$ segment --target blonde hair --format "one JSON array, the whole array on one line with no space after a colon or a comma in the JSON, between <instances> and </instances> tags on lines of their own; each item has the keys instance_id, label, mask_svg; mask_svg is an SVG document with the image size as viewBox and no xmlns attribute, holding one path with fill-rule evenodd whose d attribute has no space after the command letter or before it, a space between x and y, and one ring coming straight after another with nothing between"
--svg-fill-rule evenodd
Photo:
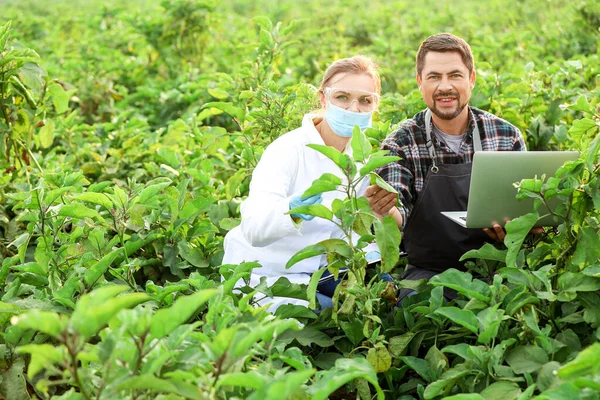
<instances>
[{"instance_id":1,"label":"blonde hair","mask_svg":"<svg viewBox=\"0 0 600 400\"><path fill-rule=\"evenodd\" d=\"M366 56L358 55L353 57L341 59L334 62L328 67L320 84L319 90L323 90L330 86L333 77L341 73L346 74L364 74L368 75L373 79L377 93L379 94L381 90L381 82L377 64L370 58Z\"/></svg>"}]
</instances>

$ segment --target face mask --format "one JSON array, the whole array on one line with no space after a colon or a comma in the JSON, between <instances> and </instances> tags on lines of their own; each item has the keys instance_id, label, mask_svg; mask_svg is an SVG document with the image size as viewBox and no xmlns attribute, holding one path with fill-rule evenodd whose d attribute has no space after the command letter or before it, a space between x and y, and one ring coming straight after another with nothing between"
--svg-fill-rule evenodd
<instances>
[{"instance_id":1,"label":"face mask","mask_svg":"<svg viewBox=\"0 0 600 400\"><path fill-rule=\"evenodd\" d=\"M362 131L371 126L371 120L372 112L365 112L359 113L343 109L330 103L325 113L324 118L335 134L344 137L351 137L353 132L354 126L358 126Z\"/></svg>"}]
</instances>

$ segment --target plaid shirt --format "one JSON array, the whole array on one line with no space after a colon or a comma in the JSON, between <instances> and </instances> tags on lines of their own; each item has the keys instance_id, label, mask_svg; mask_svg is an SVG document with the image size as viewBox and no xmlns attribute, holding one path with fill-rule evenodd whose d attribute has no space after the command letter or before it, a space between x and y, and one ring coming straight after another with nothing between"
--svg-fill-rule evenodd
<instances>
[{"instance_id":1,"label":"plaid shirt","mask_svg":"<svg viewBox=\"0 0 600 400\"><path fill-rule=\"evenodd\" d=\"M404 225L418 197L424 186L425 179L432 165L432 161L426 146L425 115L425 110L418 113L412 118L401 123L400 127L389 135L382 144L382 149L389 150L389 155L402 157L399 161L392 163L380 168L377 172L381 177L398 191L403 208L401 210ZM459 154L454 153L443 141L439 141L432 132L432 137L438 164L454 164L471 163L474 152L472 138L473 127L476 122L480 132L483 151L526 151L525 142L519 129L502 119L474 107L469 107L469 123L465 137L461 144Z\"/></svg>"}]
</instances>

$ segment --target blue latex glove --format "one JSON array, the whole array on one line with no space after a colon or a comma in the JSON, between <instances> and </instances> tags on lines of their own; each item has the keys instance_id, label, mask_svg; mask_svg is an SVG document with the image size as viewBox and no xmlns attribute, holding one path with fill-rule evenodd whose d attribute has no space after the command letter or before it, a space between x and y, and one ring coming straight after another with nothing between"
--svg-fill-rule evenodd
<instances>
[{"instance_id":1,"label":"blue latex glove","mask_svg":"<svg viewBox=\"0 0 600 400\"><path fill-rule=\"evenodd\" d=\"M303 199L301 197L302 193L293 196L290 200L289 206L290 210L297 207L303 206L307 206L316 204L320 204L322 202L322 198L321 194L314 195ZM312 220L315 216L304 214L291 214L291 217L296 218L300 218L306 221Z\"/></svg>"},{"instance_id":2,"label":"blue latex glove","mask_svg":"<svg viewBox=\"0 0 600 400\"><path fill-rule=\"evenodd\" d=\"M365 258L366 259L368 263L371 263L373 261L377 261L381 259L381 256L379 251L370 251L366 253Z\"/></svg>"}]
</instances>

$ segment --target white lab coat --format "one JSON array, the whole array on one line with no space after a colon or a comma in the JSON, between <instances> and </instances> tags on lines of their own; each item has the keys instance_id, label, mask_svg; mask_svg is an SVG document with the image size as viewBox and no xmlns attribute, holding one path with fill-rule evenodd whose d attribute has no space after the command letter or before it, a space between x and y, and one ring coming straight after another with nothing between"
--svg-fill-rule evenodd
<instances>
[{"instance_id":1,"label":"white lab coat","mask_svg":"<svg viewBox=\"0 0 600 400\"><path fill-rule=\"evenodd\" d=\"M311 186L312 182L326 172L340 176L343 184L347 182L338 167L330 160L319 152L306 146L308 143L325 145L312 120L319 115L309 113L303 118L302 126L281 136L267 147L253 173L248 197L241 205L242 223L225 235L223 264L238 264L245 261L257 261L263 266L254 270L251 277L251 286L257 285L263 275L271 285L281 277L285 277L293 283L309 284L310 275L326 264L326 256L316 256L299 262L289 269L285 268L286 263L295 254L307 246L332 238L340 238L344 235L332 222L316 217L310 221L303 221L296 225L288 214L290 200L295 194L302 193ZM266 299L262 304L273 303L269 310L274 311L278 305L287 303L307 304L303 301L286 298L284 299ZM345 194L337 191L322 193L323 200L322 204L330 208L334 198L344 199ZM366 178L359 187L358 196L362 196L369 182ZM349 143L344 152L351 155L351 147Z\"/></svg>"}]
</instances>

